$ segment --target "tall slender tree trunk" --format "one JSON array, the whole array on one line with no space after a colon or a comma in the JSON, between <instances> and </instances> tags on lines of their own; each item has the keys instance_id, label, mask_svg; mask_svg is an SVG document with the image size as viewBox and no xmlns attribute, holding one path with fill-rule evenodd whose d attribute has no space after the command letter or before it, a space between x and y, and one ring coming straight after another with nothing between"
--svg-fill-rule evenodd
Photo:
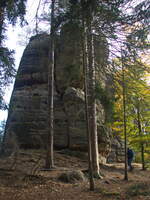
<instances>
[{"instance_id":1,"label":"tall slender tree trunk","mask_svg":"<svg viewBox=\"0 0 150 200\"><path fill-rule=\"evenodd\" d=\"M54 68L55 64L54 53L54 31L55 33L54 26L54 16L55 0L52 0L51 7L51 24L50 41L50 63L48 67L48 109L49 113L48 122L49 131L47 141L47 146L46 161L45 166L48 170L48 168L52 168L54 167L53 148L53 144L54 130L53 128L54 112L53 98L54 94Z\"/></svg>"},{"instance_id":2,"label":"tall slender tree trunk","mask_svg":"<svg viewBox=\"0 0 150 200\"><path fill-rule=\"evenodd\" d=\"M146 170L145 166L145 162L144 151L144 145L145 144L141 143L141 154L142 166L142 170Z\"/></svg>"},{"instance_id":3,"label":"tall slender tree trunk","mask_svg":"<svg viewBox=\"0 0 150 200\"><path fill-rule=\"evenodd\" d=\"M123 97L123 115L124 131L124 148L125 158L124 165L125 163L124 174L124 180L128 180L127 160L127 135L126 120L126 91L125 80L124 67L123 58L121 54L122 60L122 81ZM122 52L121 53L122 55Z\"/></svg>"},{"instance_id":4,"label":"tall slender tree trunk","mask_svg":"<svg viewBox=\"0 0 150 200\"><path fill-rule=\"evenodd\" d=\"M38 6L36 11L35 20L35 29L37 35L38 33L38 14L40 7L41 1L43 0L39 0Z\"/></svg>"},{"instance_id":5,"label":"tall slender tree trunk","mask_svg":"<svg viewBox=\"0 0 150 200\"><path fill-rule=\"evenodd\" d=\"M82 53L83 63L84 79L84 85L85 101L85 107L86 123L87 140L88 146L88 163L89 169L90 185L90 190L93 191L94 191L95 188L94 181L93 173L92 164L91 144L91 137L89 129L89 124L88 103L88 99L87 95L88 85L87 86L88 80L88 67L87 69L88 63L87 46L87 35L85 25L85 19L84 12L84 8L81 9L83 9L82 14L82 25L83 29L82 38L82 49L83 55Z\"/></svg>"},{"instance_id":6,"label":"tall slender tree trunk","mask_svg":"<svg viewBox=\"0 0 150 200\"><path fill-rule=\"evenodd\" d=\"M137 112L138 126L139 132L139 136L142 137L142 129L140 117L140 110L139 99L138 101ZM144 149L144 145L142 141L140 147L141 145L141 158L142 166L142 170L145 170L145 164Z\"/></svg>"},{"instance_id":7,"label":"tall slender tree trunk","mask_svg":"<svg viewBox=\"0 0 150 200\"><path fill-rule=\"evenodd\" d=\"M2 7L0 7L0 48L2 44L2 35L4 22L4 8Z\"/></svg>"},{"instance_id":8,"label":"tall slender tree trunk","mask_svg":"<svg viewBox=\"0 0 150 200\"><path fill-rule=\"evenodd\" d=\"M91 140L91 149L92 161L92 165L93 173L95 177L100 177L99 166L99 159L98 144L97 129L96 110L95 88L96 73L95 72L94 53L93 35L92 30L92 24L93 18L92 9L92 5L90 5L89 8L89 16L87 19L87 39L88 57L88 98L88 106L89 124L89 128Z\"/></svg>"}]
</instances>

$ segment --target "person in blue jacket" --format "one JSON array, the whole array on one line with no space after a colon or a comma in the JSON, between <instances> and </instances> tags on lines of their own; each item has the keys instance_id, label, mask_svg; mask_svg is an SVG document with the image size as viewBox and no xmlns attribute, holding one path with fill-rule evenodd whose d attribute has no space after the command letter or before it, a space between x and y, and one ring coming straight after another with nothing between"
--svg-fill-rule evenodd
<instances>
[{"instance_id":1,"label":"person in blue jacket","mask_svg":"<svg viewBox=\"0 0 150 200\"><path fill-rule=\"evenodd\" d=\"M131 172L133 169L132 162L134 157L134 153L132 149L128 148L127 151L127 156L129 169Z\"/></svg>"}]
</instances>

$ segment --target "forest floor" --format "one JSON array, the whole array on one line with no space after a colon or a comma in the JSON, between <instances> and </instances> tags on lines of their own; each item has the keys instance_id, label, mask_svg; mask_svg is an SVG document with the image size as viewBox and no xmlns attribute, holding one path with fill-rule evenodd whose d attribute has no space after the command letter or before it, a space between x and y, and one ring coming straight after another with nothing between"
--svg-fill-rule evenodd
<instances>
[{"instance_id":1,"label":"forest floor","mask_svg":"<svg viewBox=\"0 0 150 200\"><path fill-rule=\"evenodd\" d=\"M42 155L40 151L21 151L17 157L13 156L8 157L0 159L0 200L150 200L150 170L142 171L141 169L141 165L134 163L134 170L128 173L129 180L127 181L124 180L124 167L123 163L116 163L104 165L100 166L103 179L95 179L95 190L90 192L89 187L88 177L83 181L77 181L73 183L66 183L57 179L62 173L73 170L77 170L86 171L87 167L87 158L80 153L76 153L67 151L59 151L54 153L56 169L48 171L41 170L44 165L44 154Z\"/></svg>"}]
</instances>

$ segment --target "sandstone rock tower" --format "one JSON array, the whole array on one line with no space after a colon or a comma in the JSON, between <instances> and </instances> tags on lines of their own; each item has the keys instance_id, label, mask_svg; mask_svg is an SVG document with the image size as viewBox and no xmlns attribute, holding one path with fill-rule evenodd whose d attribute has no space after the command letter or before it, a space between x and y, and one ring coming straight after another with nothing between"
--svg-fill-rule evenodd
<instances>
[{"instance_id":1,"label":"sandstone rock tower","mask_svg":"<svg viewBox=\"0 0 150 200\"><path fill-rule=\"evenodd\" d=\"M47 128L48 113L47 100L48 91L47 93L47 69L49 62L48 58L49 48L49 36L45 34L32 37L23 54L17 75L11 99L6 129L6 139L13 132L16 136L19 146L25 148L37 148L44 147L48 129ZM74 28L72 33L68 32L66 24L63 29L57 41L56 55L55 78L54 107L54 145L58 148L68 148L86 150L87 142L86 136L84 102L83 81L81 45L79 41L74 39L75 35L79 34L79 30ZM105 128L106 111L102 102L97 101L97 113L98 125L99 145L101 154L104 156L110 151L110 132ZM96 37L95 41L96 49L96 60L97 64L101 64L105 62L107 49L103 41L99 41ZM106 88L107 77L101 73L100 78L105 91Z\"/></svg>"}]
</instances>

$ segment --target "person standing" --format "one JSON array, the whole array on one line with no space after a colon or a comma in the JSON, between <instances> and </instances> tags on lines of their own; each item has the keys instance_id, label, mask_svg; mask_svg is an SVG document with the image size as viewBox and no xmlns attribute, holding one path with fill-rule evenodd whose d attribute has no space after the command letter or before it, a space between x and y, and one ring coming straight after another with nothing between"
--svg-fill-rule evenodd
<instances>
[{"instance_id":1,"label":"person standing","mask_svg":"<svg viewBox=\"0 0 150 200\"><path fill-rule=\"evenodd\" d=\"M133 169L132 162L134 157L134 153L132 149L128 148L127 151L127 156L129 169L131 172Z\"/></svg>"}]
</instances>

